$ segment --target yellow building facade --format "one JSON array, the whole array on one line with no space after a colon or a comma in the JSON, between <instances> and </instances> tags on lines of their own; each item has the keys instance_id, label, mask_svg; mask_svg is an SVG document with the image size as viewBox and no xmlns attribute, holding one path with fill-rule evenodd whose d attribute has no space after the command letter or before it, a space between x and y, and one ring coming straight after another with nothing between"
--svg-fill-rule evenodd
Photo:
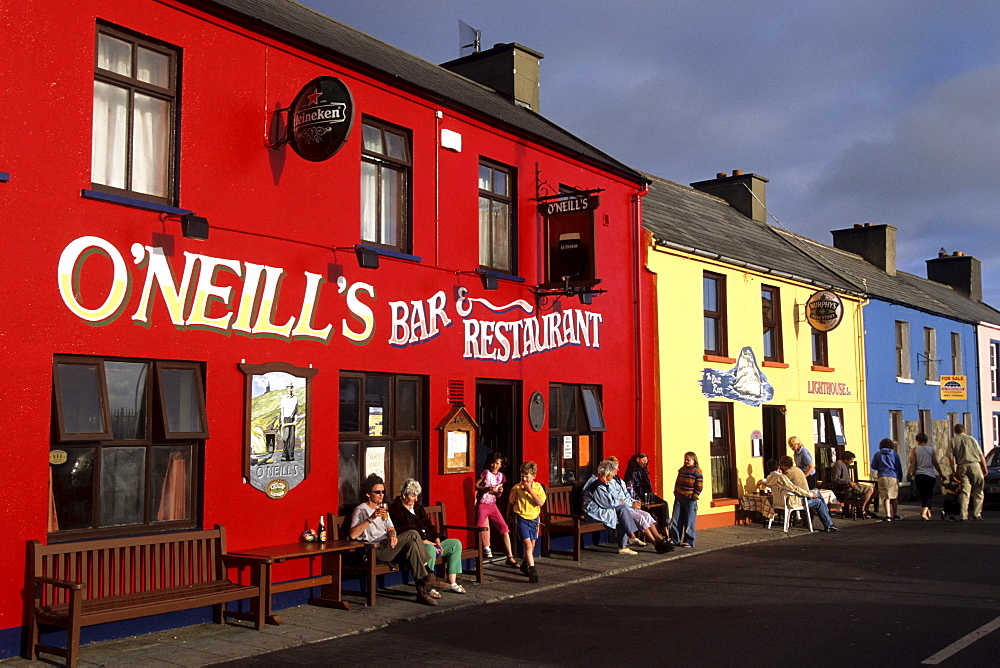
<instances>
[{"instance_id":1,"label":"yellow building facade","mask_svg":"<svg viewBox=\"0 0 1000 668\"><path fill-rule=\"evenodd\" d=\"M671 499L674 479L687 451L696 452L704 477L704 489L699 501L698 526L704 528L735 523L740 498L766 477L765 461L790 453L787 438L797 435L812 452L820 478L845 449L863 453L862 441L866 432L862 297L835 290L843 304L842 320L836 328L821 335L805 319L805 304L814 293L827 287L781 271L733 260L709 257L710 253L651 241L646 267L653 276L656 294L660 439L658 455L665 498Z\"/></svg>"}]
</instances>

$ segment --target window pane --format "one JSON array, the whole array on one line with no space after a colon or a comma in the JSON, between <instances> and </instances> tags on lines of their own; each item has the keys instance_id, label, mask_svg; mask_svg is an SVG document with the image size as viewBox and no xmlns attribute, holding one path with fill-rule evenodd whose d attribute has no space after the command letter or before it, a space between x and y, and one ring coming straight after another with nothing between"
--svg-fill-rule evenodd
<instances>
[{"instance_id":1,"label":"window pane","mask_svg":"<svg viewBox=\"0 0 1000 668\"><path fill-rule=\"evenodd\" d=\"M102 434L106 432L101 402L101 392L99 370L97 364L57 364L58 386L62 411L62 430L67 434Z\"/></svg>"},{"instance_id":2,"label":"window pane","mask_svg":"<svg viewBox=\"0 0 1000 668\"><path fill-rule=\"evenodd\" d=\"M418 383L415 381L399 381L397 384L397 426L399 431L404 432L414 432L418 430L417 400L418 396Z\"/></svg>"},{"instance_id":3,"label":"window pane","mask_svg":"<svg viewBox=\"0 0 1000 668\"><path fill-rule=\"evenodd\" d=\"M404 162L408 162L407 157L406 142L405 137L390 131L385 131L386 154L390 157Z\"/></svg>"},{"instance_id":4,"label":"window pane","mask_svg":"<svg viewBox=\"0 0 1000 668\"><path fill-rule=\"evenodd\" d=\"M366 241L377 242L378 204L378 169L376 165L363 161L361 167L361 238Z\"/></svg>"},{"instance_id":5,"label":"window pane","mask_svg":"<svg viewBox=\"0 0 1000 668\"><path fill-rule=\"evenodd\" d=\"M577 416L577 393L578 389L576 385L565 385L561 387L561 405L562 419L561 430L569 432L576 432L578 427Z\"/></svg>"},{"instance_id":6,"label":"window pane","mask_svg":"<svg viewBox=\"0 0 1000 668\"><path fill-rule=\"evenodd\" d=\"M166 55L140 47L137 48L137 78L141 81L159 86L165 88L169 86L169 67L170 59Z\"/></svg>"},{"instance_id":7,"label":"window pane","mask_svg":"<svg viewBox=\"0 0 1000 668\"><path fill-rule=\"evenodd\" d=\"M112 426L113 440L134 440L146 438L146 397L148 365L143 363L106 361L105 372Z\"/></svg>"},{"instance_id":8,"label":"window pane","mask_svg":"<svg viewBox=\"0 0 1000 668\"><path fill-rule=\"evenodd\" d=\"M716 322L714 318L704 317L704 347L706 351L718 351L718 344L716 335L715 322Z\"/></svg>"},{"instance_id":9,"label":"window pane","mask_svg":"<svg viewBox=\"0 0 1000 668\"><path fill-rule=\"evenodd\" d=\"M347 508L352 508L361 501L361 490L360 486L361 478L359 455L360 444L356 442L341 442L339 447L338 472L339 476L338 491L338 503L342 514Z\"/></svg>"},{"instance_id":10,"label":"window pane","mask_svg":"<svg viewBox=\"0 0 1000 668\"><path fill-rule=\"evenodd\" d=\"M397 245L397 231L400 219L401 209L400 204L402 188L401 174L395 170L385 167L381 171L381 234L380 243L388 245Z\"/></svg>"},{"instance_id":11,"label":"window pane","mask_svg":"<svg viewBox=\"0 0 1000 668\"><path fill-rule=\"evenodd\" d=\"M762 293L762 318L764 322L771 323L775 321L774 304L772 294L769 290L764 290Z\"/></svg>"},{"instance_id":12,"label":"window pane","mask_svg":"<svg viewBox=\"0 0 1000 668\"><path fill-rule=\"evenodd\" d=\"M174 521L192 518L190 505L192 476L192 448L188 446L158 446L152 448L150 480L152 487L150 491L151 501L151 518L155 521Z\"/></svg>"},{"instance_id":13,"label":"window pane","mask_svg":"<svg viewBox=\"0 0 1000 668\"><path fill-rule=\"evenodd\" d=\"M774 332L771 328L764 332L763 342L764 354L764 359L770 359L774 357Z\"/></svg>"},{"instance_id":14,"label":"window pane","mask_svg":"<svg viewBox=\"0 0 1000 668\"><path fill-rule=\"evenodd\" d=\"M92 129L92 179L94 183L119 188L125 188L128 142L128 90L101 82L95 82Z\"/></svg>"},{"instance_id":15,"label":"window pane","mask_svg":"<svg viewBox=\"0 0 1000 668\"><path fill-rule=\"evenodd\" d=\"M340 407L339 411L340 419L339 432L356 433L360 432L360 379L356 378L340 378Z\"/></svg>"},{"instance_id":16,"label":"window pane","mask_svg":"<svg viewBox=\"0 0 1000 668\"><path fill-rule=\"evenodd\" d=\"M381 131L377 128L367 125L363 125L363 129L362 133L363 139L363 148L367 151L380 154L384 154Z\"/></svg>"},{"instance_id":17,"label":"window pane","mask_svg":"<svg viewBox=\"0 0 1000 668\"><path fill-rule=\"evenodd\" d=\"M714 312L718 312L718 307L716 283L715 279L708 277L703 277L703 290L704 310Z\"/></svg>"},{"instance_id":18,"label":"window pane","mask_svg":"<svg viewBox=\"0 0 1000 668\"><path fill-rule=\"evenodd\" d=\"M92 527L93 505L93 496L94 448L68 448L67 459L63 464L51 465L53 502L55 507L56 521L57 526L52 526L53 530L68 530L88 528Z\"/></svg>"},{"instance_id":19,"label":"window pane","mask_svg":"<svg viewBox=\"0 0 1000 668\"><path fill-rule=\"evenodd\" d=\"M493 248L493 266L498 269L511 271L511 254L509 234L509 206L503 203L492 202Z\"/></svg>"},{"instance_id":20,"label":"window pane","mask_svg":"<svg viewBox=\"0 0 1000 668\"><path fill-rule=\"evenodd\" d=\"M479 169L479 173L478 182L480 190L491 190L492 181L491 180L491 168L480 164Z\"/></svg>"},{"instance_id":21,"label":"window pane","mask_svg":"<svg viewBox=\"0 0 1000 668\"><path fill-rule=\"evenodd\" d=\"M389 435L389 427L387 420L390 415L389 390L389 378L384 376L367 376L365 384L365 400L366 404L365 419L365 428L370 436L380 436Z\"/></svg>"},{"instance_id":22,"label":"window pane","mask_svg":"<svg viewBox=\"0 0 1000 668\"><path fill-rule=\"evenodd\" d=\"M601 431L605 429L605 424L600 400L595 389L584 387L582 391L585 414L591 431Z\"/></svg>"},{"instance_id":23,"label":"window pane","mask_svg":"<svg viewBox=\"0 0 1000 668\"><path fill-rule=\"evenodd\" d=\"M490 200L480 197L479 200L479 244L480 248L479 253L479 261L482 266L493 266L492 261L492 247L491 245L492 237L490 229Z\"/></svg>"},{"instance_id":24,"label":"window pane","mask_svg":"<svg viewBox=\"0 0 1000 668\"><path fill-rule=\"evenodd\" d=\"M203 390L198 381L198 373L193 369L183 369L161 368L160 373L164 407L166 412L165 419L167 431L171 433L199 433L205 431L201 408L200 396Z\"/></svg>"},{"instance_id":25,"label":"window pane","mask_svg":"<svg viewBox=\"0 0 1000 668\"><path fill-rule=\"evenodd\" d=\"M167 196L168 164L168 127L169 105L166 101L136 93L133 122L132 190L143 193L160 197Z\"/></svg>"},{"instance_id":26,"label":"window pane","mask_svg":"<svg viewBox=\"0 0 1000 668\"><path fill-rule=\"evenodd\" d=\"M561 425L561 422L559 418L560 408L559 404L560 392L558 385L550 385L549 394L549 411L548 420L551 429L559 429Z\"/></svg>"},{"instance_id":27,"label":"window pane","mask_svg":"<svg viewBox=\"0 0 1000 668\"><path fill-rule=\"evenodd\" d=\"M389 478L386 482L392 495L397 495L404 481L408 478L413 478L419 480L419 453L416 440L397 441L392 444L390 457L391 461L391 469Z\"/></svg>"},{"instance_id":28,"label":"window pane","mask_svg":"<svg viewBox=\"0 0 1000 668\"><path fill-rule=\"evenodd\" d=\"M98 56L97 65L100 69L131 77L131 45L127 42L101 33L98 38Z\"/></svg>"},{"instance_id":29,"label":"window pane","mask_svg":"<svg viewBox=\"0 0 1000 668\"><path fill-rule=\"evenodd\" d=\"M504 197L508 196L508 176L503 170L493 169L493 192Z\"/></svg>"},{"instance_id":30,"label":"window pane","mask_svg":"<svg viewBox=\"0 0 1000 668\"><path fill-rule=\"evenodd\" d=\"M144 519L143 507L145 498L145 479L146 447L134 447L120 448L103 448L101 455L100 514L100 527L117 526L142 523Z\"/></svg>"}]
</instances>

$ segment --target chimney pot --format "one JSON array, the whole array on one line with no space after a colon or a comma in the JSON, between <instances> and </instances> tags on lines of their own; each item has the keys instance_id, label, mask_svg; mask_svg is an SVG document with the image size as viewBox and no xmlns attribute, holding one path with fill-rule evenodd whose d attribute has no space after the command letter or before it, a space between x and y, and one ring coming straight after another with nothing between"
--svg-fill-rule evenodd
<instances>
[{"instance_id":1,"label":"chimney pot","mask_svg":"<svg viewBox=\"0 0 1000 668\"><path fill-rule=\"evenodd\" d=\"M717 179L725 178L729 175L725 172L719 172L715 175Z\"/></svg>"},{"instance_id":2,"label":"chimney pot","mask_svg":"<svg viewBox=\"0 0 1000 668\"><path fill-rule=\"evenodd\" d=\"M871 227L871 223L870 222L866 222L865 224L864 222L864 227Z\"/></svg>"},{"instance_id":3,"label":"chimney pot","mask_svg":"<svg viewBox=\"0 0 1000 668\"><path fill-rule=\"evenodd\" d=\"M733 170L732 174L734 175L732 176L740 176L744 174L743 170Z\"/></svg>"},{"instance_id":4,"label":"chimney pot","mask_svg":"<svg viewBox=\"0 0 1000 668\"><path fill-rule=\"evenodd\" d=\"M965 253L961 251L955 251L954 254L954 256L959 257L965 256Z\"/></svg>"},{"instance_id":5,"label":"chimney pot","mask_svg":"<svg viewBox=\"0 0 1000 668\"><path fill-rule=\"evenodd\" d=\"M864 226L862 224L858 223L853 226L856 229L860 229Z\"/></svg>"}]
</instances>

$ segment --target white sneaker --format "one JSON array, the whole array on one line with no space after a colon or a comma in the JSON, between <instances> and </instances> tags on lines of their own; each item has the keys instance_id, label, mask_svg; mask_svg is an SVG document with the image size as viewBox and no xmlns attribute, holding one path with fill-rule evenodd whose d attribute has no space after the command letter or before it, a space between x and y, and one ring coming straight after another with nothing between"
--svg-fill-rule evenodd
<instances>
[{"instance_id":1,"label":"white sneaker","mask_svg":"<svg viewBox=\"0 0 1000 668\"><path fill-rule=\"evenodd\" d=\"M638 538L634 537L630 537L628 540L628 545L633 545L641 547L646 547L647 543Z\"/></svg>"},{"instance_id":2,"label":"white sneaker","mask_svg":"<svg viewBox=\"0 0 1000 668\"><path fill-rule=\"evenodd\" d=\"M492 558L493 554L492 553L491 547L485 547L484 550L484 556L487 558Z\"/></svg>"},{"instance_id":3,"label":"white sneaker","mask_svg":"<svg viewBox=\"0 0 1000 668\"><path fill-rule=\"evenodd\" d=\"M618 553L622 555L638 555L638 552L627 547L623 547L618 550Z\"/></svg>"}]
</instances>

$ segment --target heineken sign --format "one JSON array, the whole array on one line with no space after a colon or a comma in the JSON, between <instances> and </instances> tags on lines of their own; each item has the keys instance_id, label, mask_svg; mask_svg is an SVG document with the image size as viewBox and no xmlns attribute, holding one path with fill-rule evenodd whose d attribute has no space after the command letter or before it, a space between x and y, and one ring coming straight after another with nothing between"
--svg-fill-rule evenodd
<instances>
[{"instance_id":1,"label":"heineken sign","mask_svg":"<svg viewBox=\"0 0 1000 668\"><path fill-rule=\"evenodd\" d=\"M313 162L323 161L335 155L344 144L352 126L354 113L353 100L349 90L338 78L323 76L312 80L302 88L292 103L290 110L288 134L291 147L300 157Z\"/></svg>"},{"instance_id":2,"label":"heineken sign","mask_svg":"<svg viewBox=\"0 0 1000 668\"><path fill-rule=\"evenodd\" d=\"M806 320L816 330L825 332L834 330L842 321L844 309L840 297L832 291L825 290L817 292L810 296L805 305Z\"/></svg>"}]
</instances>

